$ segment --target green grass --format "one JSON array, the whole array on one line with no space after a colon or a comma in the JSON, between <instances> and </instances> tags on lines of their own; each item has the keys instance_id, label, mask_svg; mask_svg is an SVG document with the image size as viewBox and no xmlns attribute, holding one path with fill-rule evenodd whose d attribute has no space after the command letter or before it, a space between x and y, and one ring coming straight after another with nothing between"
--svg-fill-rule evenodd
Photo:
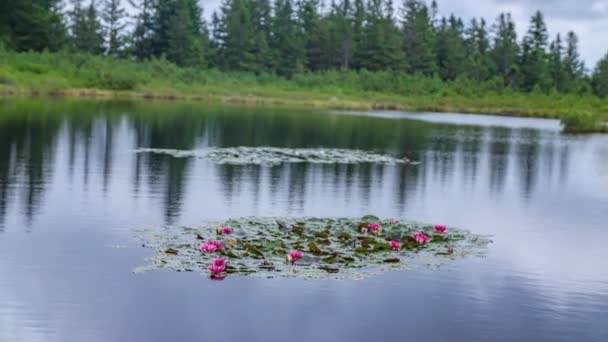
<instances>
[{"instance_id":1,"label":"green grass","mask_svg":"<svg viewBox=\"0 0 608 342\"><path fill-rule=\"evenodd\" d=\"M563 119L567 130L572 132L605 131L604 123L608 118L608 99L601 99L590 94L521 93L503 87L500 81L494 80L481 83L462 78L451 82L444 82L439 79L386 72L349 72L333 71L329 72L300 74L289 80L270 74L229 73L213 70L180 68L164 60L154 60L142 62L68 53L17 53L0 51L0 93L7 95L35 95L115 97L124 98L153 98L207 100L259 104L274 104L332 109L393 109L419 111L457 112L555 118ZM573 113L586 113L582 119Z\"/></svg>"}]
</instances>

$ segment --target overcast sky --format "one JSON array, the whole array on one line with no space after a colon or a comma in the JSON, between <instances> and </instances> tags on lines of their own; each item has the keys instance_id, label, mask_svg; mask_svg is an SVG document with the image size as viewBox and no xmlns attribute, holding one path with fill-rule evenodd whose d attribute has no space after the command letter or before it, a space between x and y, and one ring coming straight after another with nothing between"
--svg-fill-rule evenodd
<instances>
[{"instance_id":1,"label":"overcast sky","mask_svg":"<svg viewBox=\"0 0 608 342\"><path fill-rule=\"evenodd\" d=\"M588 68L594 67L598 60L608 52L608 0L438 0L440 15L448 15L453 13L467 20L474 17L483 17L491 24L500 12L510 12L517 24L519 39L524 34L528 26L529 19L535 11L540 9L545 16L551 38L559 32L565 34L568 30L573 30L578 34L580 41L579 49L582 57L585 61ZM221 0L200 0L203 5L207 18L216 9ZM394 4L399 4L401 0L394 0Z\"/></svg>"}]
</instances>

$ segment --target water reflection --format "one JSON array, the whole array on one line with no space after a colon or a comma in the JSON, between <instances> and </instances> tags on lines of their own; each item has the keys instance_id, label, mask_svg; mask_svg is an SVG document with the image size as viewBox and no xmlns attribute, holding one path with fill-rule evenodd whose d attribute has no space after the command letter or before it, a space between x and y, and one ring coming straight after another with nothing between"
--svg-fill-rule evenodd
<instances>
[{"instance_id":1,"label":"water reflection","mask_svg":"<svg viewBox=\"0 0 608 342\"><path fill-rule=\"evenodd\" d=\"M55 164L67 162L67 179L72 183L79 174L87 191L92 176L102 182L98 186L105 195L110 189L113 171L129 174L134 197L139 197L143 187L151 194L161 197L166 224L172 224L179 220L184 200L192 181L191 175L218 175L221 186L205 190L207 198L224 198L228 206L242 195L242 186L251 186L252 204L256 207L261 197L277 201L278 191L285 191L290 212L302 209L315 184L323 184L331 187L338 200L350 201L354 193L367 205L372 197L368 195L378 189L398 207L405 211L408 197L422 196L430 185L445 188L462 187L461 191L471 191L486 176L487 190L494 196L501 196L510 172L518 183L523 198L531 199L540 178L554 185L567 183L570 143L558 143L559 133L553 130L465 126L433 125L424 122L371 117L331 116L319 113L286 112L282 110L204 107L193 105L140 104L108 102L100 105L84 102L53 103L43 106L25 101L4 103L0 119L0 223L4 220L11 202L21 201L19 210L25 215L29 226L43 202L41 198L52 181L54 170L65 169ZM421 166L324 165L320 166L301 164L275 167L214 165L191 158L180 158L151 154L131 154L138 147L169 148L190 150L210 146L252 146L312 147L317 146L365 149L407 156L423 161ZM56 159L57 145L61 142L65 147ZM120 155L123 160L117 165L115 155Z\"/></svg>"},{"instance_id":2,"label":"water reflection","mask_svg":"<svg viewBox=\"0 0 608 342\"><path fill-rule=\"evenodd\" d=\"M469 116L451 115L447 123L434 114L429 122L393 113L368 116L339 115L279 109L224 107L198 104L62 101L0 101L0 274L11 276L0 277L0 340L99 341L118 340L139 341L212 339L217 340L399 340L405 337L418 341L514 341L605 341L608 335L603 323L608 319L608 275L605 271L608 204L608 137L598 136L562 137L554 122L490 118L481 126L471 125ZM467 261L440 272L410 272L390 274L360 282L301 282L290 280L229 279L221 284L206 282L201 276L158 272L135 277L129 271L147 254L132 237L133 228L162 225L194 225L201 221L251 215L347 216L368 214L448 223L495 236L488 259ZM356 148L403 156L422 161L420 165L335 165L287 164L276 166L220 166L201 159L132 153L138 147L190 149L243 146ZM273 329L259 329L270 321ZM220 308L210 314L207 307Z\"/></svg>"}]
</instances>

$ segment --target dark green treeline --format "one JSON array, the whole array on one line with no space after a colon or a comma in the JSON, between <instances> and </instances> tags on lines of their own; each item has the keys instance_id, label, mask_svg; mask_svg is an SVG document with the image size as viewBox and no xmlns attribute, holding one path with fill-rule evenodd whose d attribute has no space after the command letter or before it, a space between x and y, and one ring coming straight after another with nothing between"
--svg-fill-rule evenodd
<instances>
[{"instance_id":1,"label":"dark green treeline","mask_svg":"<svg viewBox=\"0 0 608 342\"><path fill-rule=\"evenodd\" d=\"M327 70L364 70L426 75L450 81L458 78L495 82L498 87L507 87L526 92L595 93L601 97L608 96L608 54L589 74L578 52L578 39L574 31L550 37L542 13L538 12L531 17L527 33L522 37L517 36L514 22L509 13L500 14L492 23L480 17L467 22L454 15L440 18L438 4L415 0L405 0L398 3L390 0L224 0L209 22L204 21L202 8L197 0L68 0L16 0L0 2L0 48L18 51L67 50L92 54L103 54L116 58L148 59L164 58L180 66L207 68L257 73L272 73L287 77L304 72L319 72Z\"/></svg>"}]
</instances>

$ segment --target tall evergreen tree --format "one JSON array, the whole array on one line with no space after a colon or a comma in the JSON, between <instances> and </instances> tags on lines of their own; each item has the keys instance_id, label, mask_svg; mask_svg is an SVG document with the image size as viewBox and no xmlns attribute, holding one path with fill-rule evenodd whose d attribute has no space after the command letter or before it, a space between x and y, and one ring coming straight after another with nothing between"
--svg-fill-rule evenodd
<instances>
[{"instance_id":1,"label":"tall evergreen tree","mask_svg":"<svg viewBox=\"0 0 608 342\"><path fill-rule=\"evenodd\" d=\"M465 72L467 54L464 42L462 22L452 15L449 20L443 17L436 38L436 49L437 61L441 78L445 80L453 80Z\"/></svg>"},{"instance_id":2,"label":"tall evergreen tree","mask_svg":"<svg viewBox=\"0 0 608 342\"><path fill-rule=\"evenodd\" d=\"M329 34L329 26L326 22L322 20L320 12L320 0L299 0L298 5L298 19L299 31L302 37L304 46L304 56L305 64L307 69L313 71L323 70L329 67L327 46L330 39Z\"/></svg>"},{"instance_id":3,"label":"tall evergreen tree","mask_svg":"<svg viewBox=\"0 0 608 342\"><path fill-rule=\"evenodd\" d=\"M542 13L538 10L531 19L529 28L527 34L524 38L522 46L522 53L520 59L520 69L522 73L521 87L527 91L531 91L535 89L546 91L550 89L552 84L551 77L548 66L548 56L546 51L548 39L548 35L547 30Z\"/></svg>"},{"instance_id":4,"label":"tall evergreen tree","mask_svg":"<svg viewBox=\"0 0 608 342\"><path fill-rule=\"evenodd\" d=\"M472 19L471 24L467 32L466 46L468 51L467 56L466 73L471 79L479 81L490 79L496 73L496 68L490 54L490 44L485 20L483 18L478 21L477 19Z\"/></svg>"},{"instance_id":5,"label":"tall evergreen tree","mask_svg":"<svg viewBox=\"0 0 608 342\"><path fill-rule=\"evenodd\" d=\"M566 74L563 61L562 59L563 55L563 46L560 33L558 33L554 41L551 42L549 50L549 67L552 79L553 84L556 90L562 92L565 90Z\"/></svg>"},{"instance_id":6,"label":"tall evergreen tree","mask_svg":"<svg viewBox=\"0 0 608 342\"><path fill-rule=\"evenodd\" d=\"M224 0L220 9L220 14L214 30L218 44L220 58L218 62L220 67L226 70L249 71L254 71L258 70L256 52L254 23L252 21L250 2L246 0Z\"/></svg>"},{"instance_id":7,"label":"tall evergreen tree","mask_svg":"<svg viewBox=\"0 0 608 342\"><path fill-rule=\"evenodd\" d=\"M394 18L390 15L390 11L386 11L383 5L387 5L381 0L370 0L368 3L366 24L364 28L364 36L362 50L360 57L360 61L361 67L371 71L389 70L400 71L405 68L405 60L400 33L394 22Z\"/></svg>"},{"instance_id":8,"label":"tall evergreen tree","mask_svg":"<svg viewBox=\"0 0 608 342\"><path fill-rule=\"evenodd\" d=\"M515 28L515 24L510 14L501 13L494 24L495 37L494 35L493 47L490 53L497 72L504 80L506 85L512 87L517 83L517 78L519 71L519 67L517 63L520 50L517 40L517 36Z\"/></svg>"},{"instance_id":9,"label":"tall evergreen tree","mask_svg":"<svg viewBox=\"0 0 608 342\"><path fill-rule=\"evenodd\" d=\"M294 16L293 0L277 0L275 3L275 15L273 19L273 35L271 45L275 55L275 69L278 74L283 76L290 77L297 72L304 69L305 61L305 47L303 39Z\"/></svg>"},{"instance_id":10,"label":"tall evergreen tree","mask_svg":"<svg viewBox=\"0 0 608 342\"><path fill-rule=\"evenodd\" d=\"M254 29L254 34L255 48L253 53L256 58L255 64L256 66L256 72L267 71L272 70L272 56L269 44L272 36L272 27L271 4L269 0L251 0L251 10L252 22Z\"/></svg>"},{"instance_id":11,"label":"tall evergreen tree","mask_svg":"<svg viewBox=\"0 0 608 342\"><path fill-rule=\"evenodd\" d=\"M592 83L593 89L596 95L600 97L604 98L608 96L608 53L606 56L599 61L593 73L592 78Z\"/></svg>"},{"instance_id":12,"label":"tall evergreen tree","mask_svg":"<svg viewBox=\"0 0 608 342\"><path fill-rule=\"evenodd\" d=\"M73 0L72 3L73 7L70 13L71 21L70 29L72 44L77 51L93 54L101 54L103 51L103 35L102 28L95 1L91 1L87 7L83 6L82 0Z\"/></svg>"},{"instance_id":13,"label":"tall evergreen tree","mask_svg":"<svg viewBox=\"0 0 608 342\"><path fill-rule=\"evenodd\" d=\"M176 64L182 66L206 66L205 62L204 48L206 44L205 30L203 22L201 21L202 11L196 0L177 0L176 5L175 13L170 19L170 23L167 34L169 45L167 53L167 58Z\"/></svg>"},{"instance_id":14,"label":"tall evergreen tree","mask_svg":"<svg viewBox=\"0 0 608 342\"><path fill-rule=\"evenodd\" d=\"M407 71L410 73L420 73L426 75L433 75L437 70L436 59L434 52L434 36L433 27L429 11L426 5L420 0L404 0L403 9L403 46L405 53L407 65Z\"/></svg>"},{"instance_id":15,"label":"tall evergreen tree","mask_svg":"<svg viewBox=\"0 0 608 342\"><path fill-rule=\"evenodd\" d=\"M124 7L121 6L121 0L103 0L103 10L102 15L104 27L106 49L106 53L111 56L116 57L120 55L123 51L125 42L124 31L126 24L125 20L126 14Z\"/></svg>"},{"instance_id":16,"label":"tall evergreen tree","mask_svg":"<svg viewBox=\"0 0 608 342\"><path fill-rule=\"evenodd\" d=\"M0 42L4 42L7 47L20 51L41 51L45 49L52 51L56 51L64 45L66 34L65 26L61 14L61 0L39 0L19 1L5 0L0 2Z\"/></svg>"},{"instance_id":17,"label":"tall evergreen tree","mask_svg":"<svg viewBox=\"0 0 608 342\"><path fill-rule=\"evenodd\" d=\"M364 0L354 0L354 6L352 22L353 38L353 67L357 69L361 68L361 58L364 53L364 29L366 17L366 10Z\"/></svg>"},{"instance_id":18,"label":"tall evergreen tree","mask_svg":"<svg viewBox=\"0 0 608 342\"><path fill-rule=\"evenodd\" d=\"M577 91L585 76L585 68L584 63L580 60L580 56L578 50L578 38L575 32L569 31L566 40L566 46L564 60L563 62L566 74L566 79L565 81L568 86L570 91Z\"/></svg>"},{"instance_id":19,"label":"tall evergreen tree","mask_svg":"<svg viewBox=\"0 0 608 342\"><path fill-rule=\"evenodd\" d=\"M131 5L139 11L136 17L135 27L131 37L131 50L136 57L141 60L152 57L154 52L153 48L154 40L153 33L154 35L154 28L153 13L154 9L153 4L153 0L139 0L139 2L134 2L137 0L129 0Z\"/></svg>"}]
</instances>

